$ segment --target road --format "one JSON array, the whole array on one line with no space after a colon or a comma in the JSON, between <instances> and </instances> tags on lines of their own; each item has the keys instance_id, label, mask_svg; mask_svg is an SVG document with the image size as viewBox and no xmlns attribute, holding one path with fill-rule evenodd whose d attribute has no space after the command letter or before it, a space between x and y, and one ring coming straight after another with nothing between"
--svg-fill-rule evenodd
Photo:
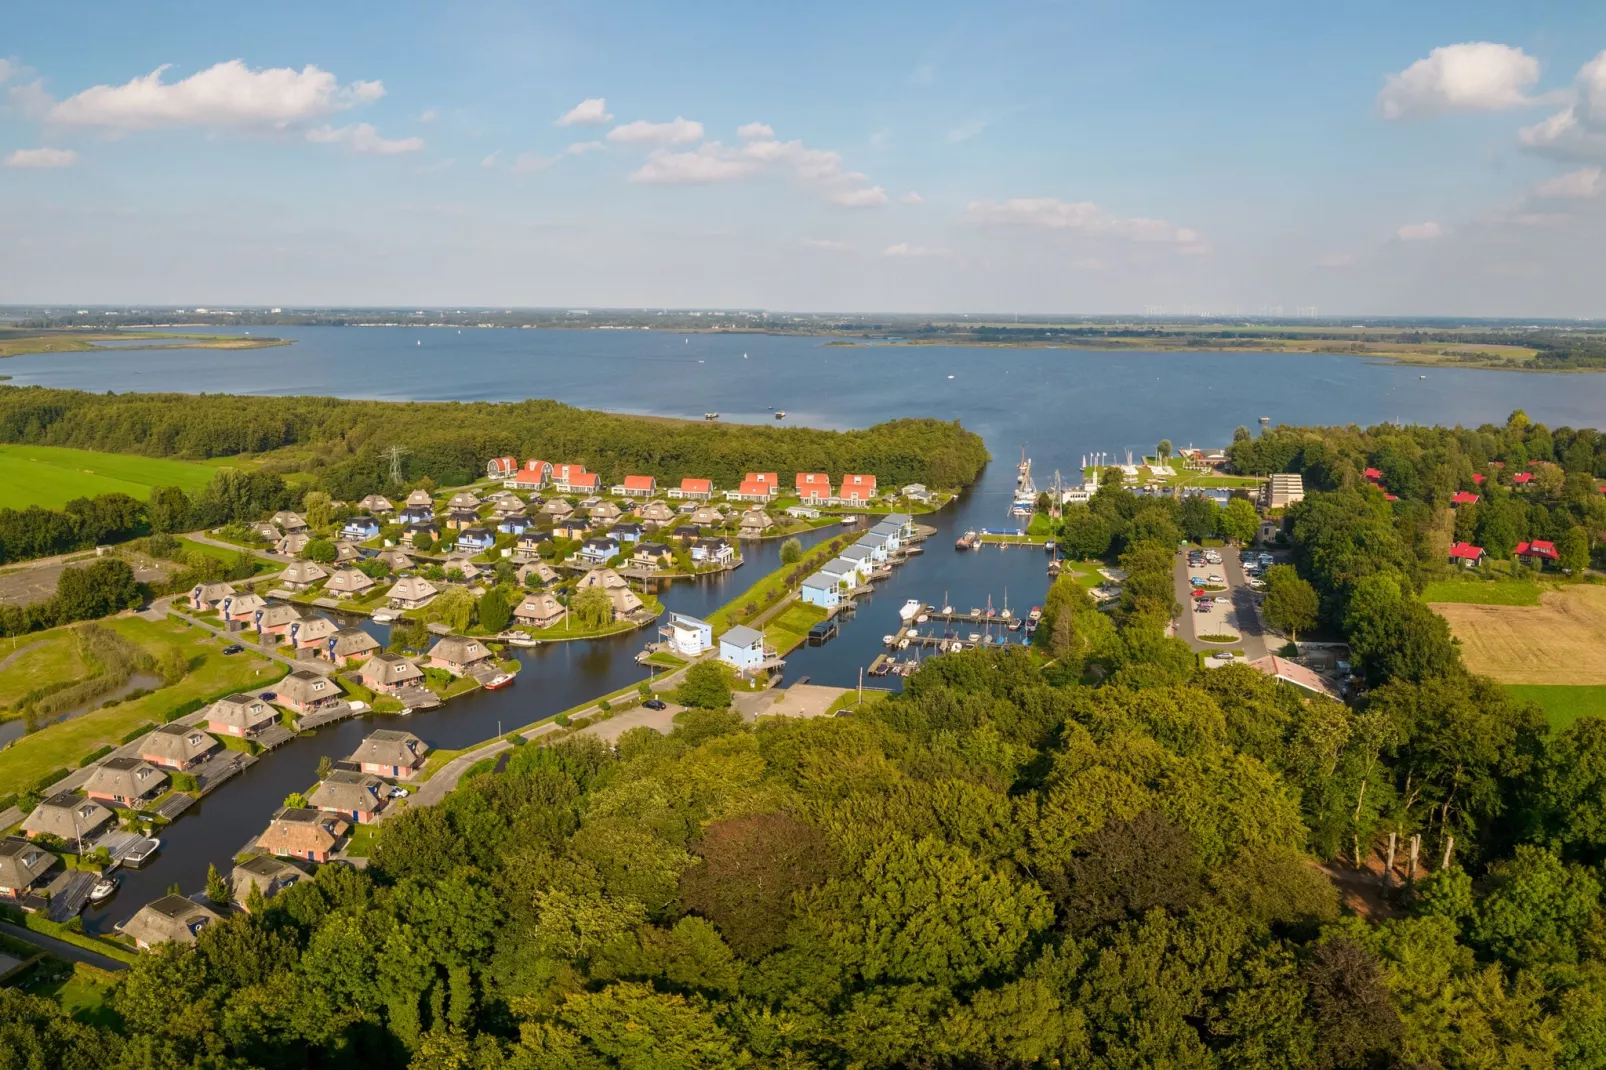
<instances>
[{"instance_id":1,"label":"road","mask_svg":"<svg viewBox=\"0 0 1606 1070\"><path fill-rule=\"evenodd\" d=\"M1190 569L1185 551L1177 555L1174 567L1175 592L1185 621L1178 621L1176 632L1196 651L1242 650L1245 658L1251 662L1267 655L1268 650L1260 617L1238 559L1238 550L1225 546L1221 551L1223 564L1209 564ZM1207 613L1194 612L1189 575L1204 575L1220 574L1226 582L1227 590L1214 593L1223 601ZM1236 634L1241 638L1233 644L1204 642L1199 635Z\"/></svg>"},{"instance_id":2,"label":"road","mask_svg":"<svg viewBox=\"0 0 1606 1070\"><path fill-rule=\"evenodd\" d=\"M0 922L0 931L31 944L58 958L91 966L106 971L115 972L127 970L126 964L114 959L7 922Z\"/></svg>"},{"instance_id":3,"label":"road","mask_svg":"<svg viewBox=\"0 0 1606 1070\"><path fill-rule=\"evenodd\" d=\"M187 533L182 537L202 544L237 552L246 548L255 556L264 560L286 565L293 564L297 560L294 556L285 555L262 549L242 547L236 544L214 538L203 531ZM255 579L263 579L269 577L255 577Z\"/></svg>"}]
</instances>

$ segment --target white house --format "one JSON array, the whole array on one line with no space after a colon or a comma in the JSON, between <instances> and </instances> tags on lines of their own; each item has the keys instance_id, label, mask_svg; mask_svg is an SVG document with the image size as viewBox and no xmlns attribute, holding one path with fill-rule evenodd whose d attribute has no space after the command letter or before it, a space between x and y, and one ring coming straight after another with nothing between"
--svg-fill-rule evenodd
<instances>
[{"instance_id":1,"label":"white house","mask_svg":"<svg viewBox=\"0 0 1606 1070\"><path fill-rule=\"evenodd\" d=\"M869 534L883 536L887 541L886 549L890 553L898 551L902 546L904 535L901 525L887 521L883 521L872 527Z\"/></svg>"},{"instance_id":2,"label":"white house","mask_svg":"<svg viewBox=\"0 0 1606 1070\"><path fill-rule=\"evenodd\" d=\"M869 549L872 553L874 560L879 563L886 561L889 551L889 541L885 536L875 532L871 532L857 540L856 545Z\"/></svg>"},{"instance_id":3,"label":"white house","mask_svg":"<svg viewBox=\"0 0 1606 1070\"><path fill-rule=\"evenodd\" d=\"M734 667L743 674L757 673L765 666L766 656L762 633L742 625L736 625L719 638L719 660Z\"/></svg>"},{"instance_id":4,"label":"white house","mask_svg":"<svg viewBox=\"0 0 1606 1070\"><path fill-rule=\"evenodd\" d=\"M837 577L821 572L816 572L803 580L800 589L800 598L803 603L829 610L836 608L841 602L842 598L840 584Z\"/></svg>"},{"instance_id":5,"label":"white house","mask_svg":"<svg viewBox=\"0 0 1606 1070\"><path fill-rule=\"evenodd\" d=\"M660 635L664 636L671 650L677 655L685 657L696 657L713 648L712 625L705 621L685 614L671 613L669 624L659 629Z\"/></svg>"}]
</instances>

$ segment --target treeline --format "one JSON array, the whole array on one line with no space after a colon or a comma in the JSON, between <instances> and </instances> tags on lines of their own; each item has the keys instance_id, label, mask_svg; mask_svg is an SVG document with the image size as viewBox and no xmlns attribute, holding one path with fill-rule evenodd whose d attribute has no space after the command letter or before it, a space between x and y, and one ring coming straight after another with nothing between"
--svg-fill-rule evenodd
<instances>
[{"instance_id":1,"label":"treeline","mask_svg":"<svg viewBox=\"0 0 1606 1070\"><path fill-rule=\"evenodd\" d=\"M952 421L901 419L854 431L836 432L797 428L672 421L606 414L539 400L510 403L393 403L306 397L250 397L226 395L103 395L34 388L0 388L0 441L37 443L157 456L216 457L296 447L287 463L317 474L321 487L343 500L394 489L386 449L405 445L404 480L428 477L441 485L457 485L482 476L487 459L501 455L582 463L612 484L627 474L651 474L663 481L698 475L731 486L749 471L871 472L886 486L920 482L935 487L957 487L973 482L988 458L981 439Z\"/></svg>"},{"instance_id":2,"label":"treeline","mask_svg":"<svg viewBox=\"0 0 1606 1070\"><path fill-rule=\"evenodd\" d=\"M78 621L92 620L141 605L142 598L131 567L121 559L108 556L80 566L68 566L61 571L56 593L48 599L23 605L9 604L0 605L0 636L11 637Z\"/></svg>"},{"instance_id":3,"label":"treeline","mask_svg":"<svg viewBox=\"0 0 1606 1070\"><path fill-rule=\"evenodd\" d=\"M1183 537L1196 541L1216 537L1245 541L1254 539L1260 519L1246 492L1236 491L1223 508L1206 495L1186 495L1180 498L1139 496L1124 488L1119 467L1105 471L1100 486L1087 504L1073 503L1065 506L1055 529L1057 540L1071 559L1095 559L1121 553L1138 542L1149 540L1174 549Z\"/></svg>"}]
</instances>

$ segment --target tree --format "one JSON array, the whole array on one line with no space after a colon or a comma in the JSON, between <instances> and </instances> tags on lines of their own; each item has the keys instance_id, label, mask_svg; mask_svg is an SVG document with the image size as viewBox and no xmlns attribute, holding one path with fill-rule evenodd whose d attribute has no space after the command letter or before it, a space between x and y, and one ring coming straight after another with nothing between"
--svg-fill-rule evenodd
<instances>
[{"instance_id":1,"label":"tree","mask_svg":"<svg viewBox=\"0 0 1606 1070\"><path fill-rule=\"evenodd\" d=\"M1156 445L1156 457L1163 465L1169 458L1173 449L1172 442L1168 439L1163 439Z\"/></svg>"},{"instance_id":2,"label":"tree","mask_svg":"<svg viewBox=\"0 0 1606 1070\"><path fill-rule=\"evenodd\" d=\"M127 562L115 557L103 557L85 566L69 566L63 570L58 580L56 599L57 610L61 620L68 621L95 619L121 610L138 606L141 601L131 568Z\"/></svg>"},{"instance_id":3,"label":"tree","mask_svg":"<svg viewBox=\"0 0 1606 1070\"><path fill-rule=\"evenodd\" d=\"M301 555L308 560L323 564L333 563L337 556L337 550L332 541L318 536L309 540L304 547Z\"/></svg>"},{"instance_id":4,"label":"tree","mask_svg":"<svg viewBox=\"0 0 1606 1070\"><path fill-rule=\"evenodd\" d=\"M148 500L146 512L152 532L168 534L189 530L191 518L190 500L181 488L175 486L153 487Z\"/></svg>"},{"instance_id":5,"label":"tree","mask_svg":"<svg viewBox=\"0 0 1606 1070\"><path fill-rule=\"evenodd\" d=\"M465 632L472 622L477 600L464 587L450 586L441 591L423 611L427 620L445 625L454 632Z\"/></svg>"},{"instance_id":6,"label":"tree","mask_svg":"<svg viewBox=\"0 0 1606 1070\"><path fill-rule=\"evenodd\" d=\"M317 776L320 781L327 779L333 770L333 762L329 755L325 754L320 757L317 769Z\"/></svg>"},{"instance_id":7,"label":"tree","mask_svg":"<svg viewBox=\"0 0 1606 1070\"><path fill-rule=\"evenodd\" d=\"M1261 609L1262 615L1270 625L1293 641L1297 641L1297 634L1314 626L1318 617L1319 599L1313 586L1299 576L1292 566L1278 565L1268 569L1265 576L1267 590Z\"/></svg>"},{"instance_id":8,"label":"tree","mask_svg":"<svg viewBox=\"0 0 1606 1070\"><path fill-rule=\"evenodd\" d=\"M417 532L412 539L412 548L421 553L427 553L434 547L434 541L431 535L426 532Z\"/></svg>"},{"instance_id":9,"label":"tree","mask_svg":"<svg viewBox=\"0 0 1606 1070\"><path fill-rule=\"evenodd\" d=\"M190 663L182 648L175 646L168 646L157 659L156 668L164 683L171 686L184 678L189 673Z\"/></svg>"},{"instance_id":10,"label":"tree","mask_svg":"<svg viewBox=\"0 0 1606 1070\"><path fill-rule=\"evenodd\" d=\"M601 586L593 586L582 589L572 596L568 610L582 629L591 630L605 627L613 618L613 603Z\"/></svg>"},{"instance_id":11,"label":"tree","mask_svg":"<svg viewBox=\"0 0 1606 1070\"><path fill-rule=\"evenodd\" d=\"M780 562L786 565L794 564L803 558L803 548L801 542L794 536L783 541L779 554Z\"/></svg>"},{"instance_id":12,"label":"tree","mask_svg":"<svg viewBox=\"0 0 1606 1070\"><path fill-rule=\"evenodd\" d=\"M499 587L493 587L480 597L477 608L478 620L481 627L492 633L499 633L507 627L511 619L511 612L507 601Z\"/></svg>"},{"instance_id":13,"label":"tree","mask_svg":"<svg viewBox=\"0 0 1606 1070\"><path fill-rule=\"evenodd\" d=\"M1561 568L1575 577L1581 577L1588 567L1590 562L1590 544L1588 534L1582 526L1574 525L1565 532L1557 543L1558 563Z\"/></svg>"},{"instance_id":14,"label":"tree","mask_svg":"<svg viewBox=\"0 0 1606 1070\"><path fill-rule=\"evenodd\" d=\"M206 895L215 904L225 906L231 903L233 898L233 891L229 880L220 873L215 864L209 864L206 882Z\"/></svg>"},{"instance_id":15,"label":"tree","mask_svg":"<svg viewBox=\"0 0 1606 1070\"><path fill-rule=\"evenodd\" d=\"M303 511L308 525L314 529L322 529L328 526L332 517L331 496L325 492L315 490L307 493L303 498Z\"/></svg>"},{"instance_id":16,"label":"tree","mask_svg":"<svg viewBox=\"0 0 1606 1070\"><path fill-rule=\"evenodd\" d=\"M1180 524L1183 532L1190 541L1201 542L1216 535L1220 510L1210 498L1203 495L1194 494L1185 496L1182 501L1180 509Z\"/></svg>"},{"instance_id":17,"label":"tree","mask_svg":"<svg viewBox=\"0 0 1606 1070\"><path fill-rule=\"evenodd\" d=\"M732 696L729 669L717 660L702 660L690 666L676 692L676 700L683 705L690 707L711 708L725 708L731 704Z\"/></svg>"},{"instance_id":18,"label":"tree","mask_svg":"<svg viewBox=\"0 0 1606 1070\"><path fill-rule=\"evenodd\" d=\"M287 808L296 809L306 808L308 804L306 796L300 792L292 792L284 798L283 806Z\"/></svg>"},{"instance_id":19,"label":"tree","mask_svg":"<svg viewBox=\"0 0 1606 1070\"><path fill-rule=\"evenodd\" d=\"M1228 501L1219 518L1219 528L1223 536L1240 544L1248 544L1255 538L1259 527L1259 516L1254 506L1247 498L1233 497Z\"/></svg>"},{"instance_id":20,"label":"tree","mask_svg":"<svg viewBox=\"0 0 1606 1070\"><path fill-rule=\"evenodd\" d=\"M747 815L716 822L707 827L691 849L700 861L681 875L679 897L684 908L710 918L737 953L755 959L783 944L793 912L793 894L819 884L831 875L834 868L825 838L817 829L784 812Z\"/></svg>"}]
</instances>

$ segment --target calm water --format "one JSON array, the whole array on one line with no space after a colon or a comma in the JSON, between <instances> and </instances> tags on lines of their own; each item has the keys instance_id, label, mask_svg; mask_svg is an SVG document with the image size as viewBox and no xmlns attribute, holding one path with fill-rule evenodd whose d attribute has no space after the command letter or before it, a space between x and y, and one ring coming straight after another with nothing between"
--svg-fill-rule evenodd
<instances>
[{"instance_id":1,"label":"calm water","mask_svg":"<svg viewBox=\"0 0 1606 1070\"><path fill-rule=\"evenodd\" d=\"M786 408L789 424L848 429L908 415L956 419L983 436L995 458L980 482L931 522L941 529L926 551L877 588L832 644L795 651L786 677L851 687L896 623L896 609L911 596L966 608L1005 598L1018 609L1040 602L1047 580L1041 551L991 549L962 555L951 550L954 537L967 528L1006 526L1016 458L1026 448L1041 486L1058 467L1070 477L1087 453L1150 450L1161 437L1180 445L1222 445L1238 425L1254 426L1261 415L1286 423L1501 423L1513 407L1551 425L1600 426L1606 422L1606 377L1411 369L1337 356L1104 353L1068 350L941 347L830 347L814 339L637 332L365 328L285 328L255 331L297 340L293 346L254 351L160 350L33 355L2 362L13 382L94 390L314 394L398 400L502 400L548 397L583 407L694 418L716 409L728 420L769 421L771 408ZM312 786L319 756L344 757L377 722L353 720L291 742L199 804L168 829L162 854L142 871L128 871L120 894L85 920L104 929L176 882L188 893L201 888L209 861L223 866L262 827L287 793ZM460 748L644 677L632 659L651 632L519 652L526 669L513 689L470 695L401 723L437 747ZM662 595L667 609L703 615L776 566L779 542L746 544L747 566L716 580L676 584Z\"/></svg>"}]
</instances>

